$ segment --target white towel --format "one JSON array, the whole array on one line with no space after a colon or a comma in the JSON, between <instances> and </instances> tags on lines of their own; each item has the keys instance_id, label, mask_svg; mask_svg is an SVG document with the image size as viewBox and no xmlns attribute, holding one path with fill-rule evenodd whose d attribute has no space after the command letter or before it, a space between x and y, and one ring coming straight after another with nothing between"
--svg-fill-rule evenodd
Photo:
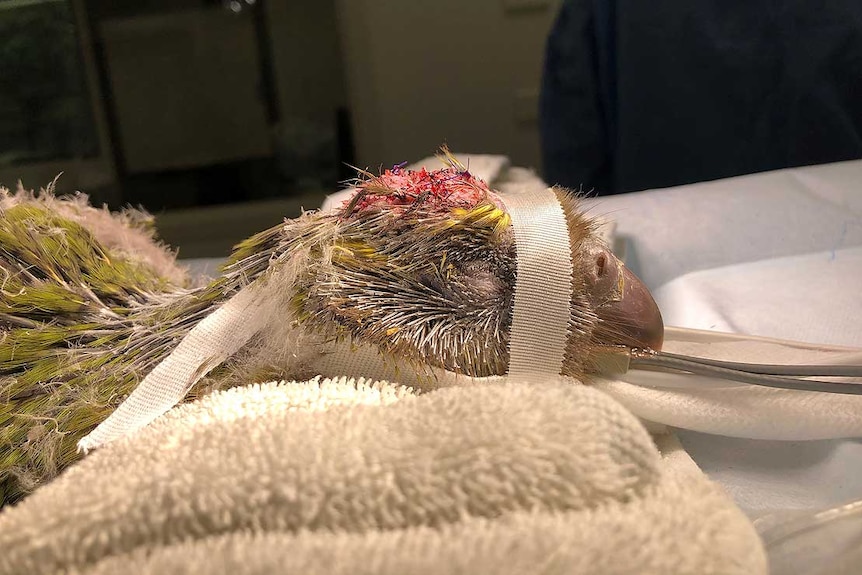
<instances>
[{"instance_id":1,"label":"white towel","mask_svg":"<svg viewBox=\"0 0 862 575\"><path fill-rule=\"evenodd\" d=\"M664 457L635 417L602 393L578 384L517 385L506 384L448 388L416 396L408 388L340 379L238 388L174 409L138 434L99 450L0 516L0 573L261 573L284 572L351 573L691 573L754 574L766 572L764 553L750 523L720 490L704 477L670 437L660 438Z\"/></svg>"},{"instance_id":2,"label":"white towel","mask_svg":"<svg viewBox=\"0 0 862 575\"><path fill-rule=\"evenodd\" d=\"M595 386L609 394L645 420L681 428L727 436L759 439L807 440L862 436L862 395L845 395L771 388L720 380L714 382L694 376L687 376L686 388L663 387L673 382L673 377L666 374L642 371L632 371L616 380L594 382ZM665 350L689 355L741 362L798 364L813 363L862 364L862 350L684 329L667 329ZM653 381L657 387L648 386ZM635 381L645 385L633 385Z\"/></svg>"}]
</instances>

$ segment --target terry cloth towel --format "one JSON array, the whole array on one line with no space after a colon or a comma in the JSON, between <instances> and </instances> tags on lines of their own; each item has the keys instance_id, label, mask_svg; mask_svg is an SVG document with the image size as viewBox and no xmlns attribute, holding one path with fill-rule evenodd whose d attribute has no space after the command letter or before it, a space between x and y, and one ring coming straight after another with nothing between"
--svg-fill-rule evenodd
<instances>
[{"instance_id":1,"label":"terry cloth towel","mask_svg":"<svg viewBox=\"0 0 862 575\"><path fill-rule=\"evenodd\" d=\"M862 395L846 395L772 388L688 375L675 377L666 373L632 370L615 380L596 380L593 386L606 392L644 420L680 428L733 437L757 439L810 440L862 436ZM799 364L812 363L854 365L862 364L862 350L696 330L666 328L664 350L688 355L723 360L769 364Z\"/></svg>"},{"instance_id":2,"label":"terry cloth towel","mask_svg":"<svg viewBox=\"0 0 862 575\"><path fill-rule=\"evenodd\" d=\"M765 555L751 524L722 491L703 476L670 435L652 439L636 418L606 394L570 381L533 385L506 383L445 388L419 395L407 387L342 379L237 387L176 408L137 434L101 448L14 507L0 514L0 574L111 573L433 573L766 574Z\"/></svg>"}]
</instances>

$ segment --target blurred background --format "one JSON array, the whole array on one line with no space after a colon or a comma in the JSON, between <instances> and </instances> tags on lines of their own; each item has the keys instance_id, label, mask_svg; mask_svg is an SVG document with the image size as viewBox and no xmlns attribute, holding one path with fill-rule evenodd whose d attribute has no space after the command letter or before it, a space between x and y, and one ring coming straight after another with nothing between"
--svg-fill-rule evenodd
<instances>
[{"instance_id":1,"label":"blurred background","mask_svg":"<svg viewBox=\"0 0 862 575\"><path fill-rule=\"evenodd\" d=\"M38 189L56 178L58 192L86 191L95 204L143 206L157 216L160 234L185 257L224 256L237 240L318 205L356 172L349 166L370 169L423 159L445 142L455 152L505 154L517 165L534 169L548 182L601 195L660 188L782 168L862 158L862 4L857 0L833 0L819 7L803 0L758 3L747 0L445 0L418 2L391 0L0 0L0 185Z\"/></svg>"},{"instance_id":2,"label":"blurred background","mask_svg":"<svg viewBox=\"0 0 862 575\"><path fill-rule=\"evenodd\" d=\"M456 151L507 154L515 164L539 169L538 104L545 42L559 6L559 0L438 0L430 12L425 3L391 0L0 0L0 184L14 189L20 179L26 188L44 187L60 173L58 192L84 191L96 205L141 205L156 215L162 238L180 248L180 257L220 256L240 238L313 207L354 173L348 165L371 168L420 159L445 142Z\"/></svg>"}]
</instances>

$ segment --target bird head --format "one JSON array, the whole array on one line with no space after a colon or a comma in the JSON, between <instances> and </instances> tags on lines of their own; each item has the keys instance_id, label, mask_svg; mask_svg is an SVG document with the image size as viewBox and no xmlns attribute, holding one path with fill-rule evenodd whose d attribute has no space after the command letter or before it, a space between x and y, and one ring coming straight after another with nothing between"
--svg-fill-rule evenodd
<instances>
[{"instance_id":1,"label":"bird head","mask_svg":"<svg viewBox=\"0 0 862 575\"><path fill-rule=\"evenodd\" d=\"M517 249L509 215L499 195L451 158L449 167L438 170L408 170L398 166L379 175L365 174L356 184L356 193L329 217L336 230L321 253L323 262L304 282L295 301L296 315L308 326L338 338L348 337L356 342L372 344L388 354L475 377L506 374L509 361L508 349L517 272ZM599 355L610 348L630 347L660 349L664 328L659 310L645 285L615 257L599 238L596 222L582 213L577 196L561 189L555 189L567 221L574 274L570 307L559 311L570 316L563 375L586 377L597 369Z\"/></svg>"}]
</instances>

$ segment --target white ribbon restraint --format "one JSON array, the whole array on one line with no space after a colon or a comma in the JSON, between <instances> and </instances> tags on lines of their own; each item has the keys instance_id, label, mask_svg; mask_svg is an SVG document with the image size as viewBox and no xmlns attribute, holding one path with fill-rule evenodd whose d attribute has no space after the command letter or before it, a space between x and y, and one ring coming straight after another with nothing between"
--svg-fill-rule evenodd
<instances>
[{"instance_id":1,"label":"white ribbon restraint","mask_svg":"<svg viewBox=\"0 0 862 575\"><path fill-rule=\"evenodd\" d=\"M533 379L537 376L559 376L562 369L568 335L573 270L568 227L563 209L555 193L550 189L526 189L500 195L511 218L517 254L517 276L514 294L513 315L509 343L510 360L508 374L510 378Z\"/></svg>"},{"instance_id":2,"label":"white ribbon restraint","mask_svg":"<svg viewBox=\"0 0 862 575\"><path fill-rule=\"evenodd\" d=\"M257 287L253 284L241 290L217 310L206 317L185 336L172 353L154 368L115 411L89 434L78 442L78 450L86 452L143 428L182 400L192 386L212 369L239 350L261 327L262 306Z\"/></svg>"}]
</instances>

